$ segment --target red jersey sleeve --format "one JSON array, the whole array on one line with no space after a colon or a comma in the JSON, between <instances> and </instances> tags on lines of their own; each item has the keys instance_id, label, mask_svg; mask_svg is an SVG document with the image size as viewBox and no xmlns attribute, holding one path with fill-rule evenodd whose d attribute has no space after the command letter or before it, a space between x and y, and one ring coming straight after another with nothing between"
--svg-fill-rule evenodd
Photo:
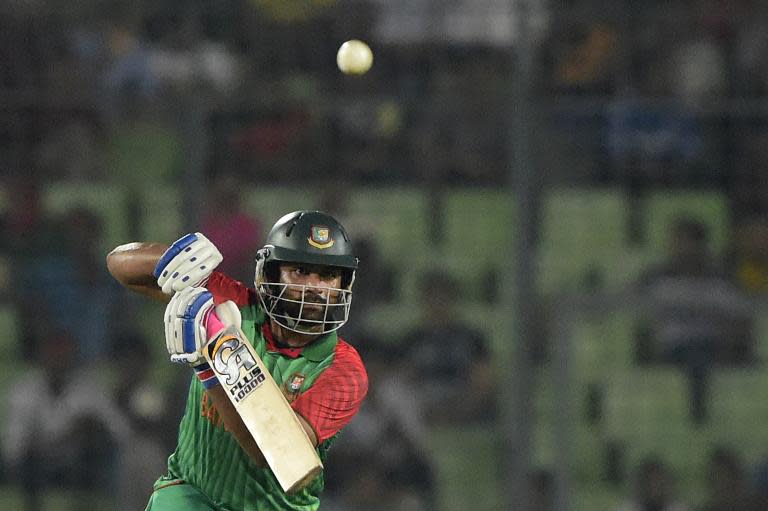
<instances>
[{"instance_id":1,"label":"red jersey sleeve","mask_svg":"<svg viewBox=\"0 0 768 511\"><path fill-rule=\"evenodd\" d=\"M229 300L233 301L238 307L242 307L256 301L256 292L254 288L249 288L244 284L220 272L214 271L205 286L214 296L214 301L217 305Z\"/></svg>"},{"instance_id":2,"label":"red jersey sleeve","mask_svg":"<svg viewBox=\"0 0 768 511\"><path fill-rule=\"evenodd\" d=\"M349 344L339 339L332 364L323 371L311 387L297 398L291 405L312 427L316 434L319 443L329 439L344 427L358 411L368 390L368 379L366 371L358 354Z\"/></svg>"}]
</instances>

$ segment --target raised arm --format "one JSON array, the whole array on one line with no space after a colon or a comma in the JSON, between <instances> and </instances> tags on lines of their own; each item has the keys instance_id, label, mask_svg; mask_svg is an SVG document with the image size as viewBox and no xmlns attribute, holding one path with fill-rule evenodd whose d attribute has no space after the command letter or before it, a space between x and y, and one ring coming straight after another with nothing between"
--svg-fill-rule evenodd
<instances>
[{"instance_id":1,"label":"raised arm","mask_svg":"<svg viewBox=\"0 0 768 511\"><path fill-rule=\"evenodd\" d=\"M222 255L218 250L205 236L198 232L185 235L171 244L136 242L119 246L107 255L107 266L110 272L122 285L131 290L157 300L167 302L171 294L186 288L202 285L207 280L211 273L222 260Z\"/></svg>"},{"instance_id":2,"label":"raised arm","mask_svg":"<svg viewBox=\"0 0 768 511\"><path fill-rule=\"evenodd\" d=\"M116 247L106 257L107 267L111 275L121 284L129 290L142 294L159 301L166 302L170 299L170 296L162 292L153 273L158 262L169 247L167 244L157 243L133 242Z\"/></svg>"}]
</instances>

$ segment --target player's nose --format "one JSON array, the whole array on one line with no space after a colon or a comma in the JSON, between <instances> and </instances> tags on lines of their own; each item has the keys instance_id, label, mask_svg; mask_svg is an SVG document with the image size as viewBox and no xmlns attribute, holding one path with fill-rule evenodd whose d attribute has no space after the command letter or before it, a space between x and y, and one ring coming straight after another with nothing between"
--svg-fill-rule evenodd
<instances>
[{"instance_id":1,"label":"player's nose","mask_svg":"<svg viewBox=\"0 0 768 511\"><path fill-rule=\"evenodd\" d=\"M327 290L329 289L328 283L323 279L319 273L312 272L306 276L304 284L308 290L311 290L319 294L327 294Z\"/></svg>"}]
</instances>

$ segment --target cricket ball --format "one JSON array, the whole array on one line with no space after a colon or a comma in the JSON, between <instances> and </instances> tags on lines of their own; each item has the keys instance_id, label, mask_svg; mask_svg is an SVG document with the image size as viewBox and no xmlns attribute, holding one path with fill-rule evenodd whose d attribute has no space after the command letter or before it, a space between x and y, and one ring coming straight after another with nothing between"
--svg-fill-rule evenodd
<instances>
[{"instance_id":1,"label":"cricket ball","mask_svg":"<svg viewBox=\"0 0 768 511\"><path fill-rule=\"evenodd\" d=\"M349 75L361 75L367 72L371 68L373 61L373 55L371 49L365 42L358 40L350 40L343 43L340 47L337 53L337 65L342 72Z\"/></svg>"}]
</instances>

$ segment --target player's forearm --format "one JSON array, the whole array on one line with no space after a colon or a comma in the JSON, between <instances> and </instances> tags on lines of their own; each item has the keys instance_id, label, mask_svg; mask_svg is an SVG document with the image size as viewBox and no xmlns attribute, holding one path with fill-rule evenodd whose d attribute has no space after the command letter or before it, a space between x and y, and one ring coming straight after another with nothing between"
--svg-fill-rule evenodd
<instances>
[{"instance_id":1,"label":"player's forearm","mask_svg":"<svg viewBox=\"0 0 768 511\"><path fill-rule=\"evenodd\" d=\"M156 243L146 243L136 242L118 246L107 255L107 267L111 275L126 288L162 301L167 301L168 297L164 295L157 285L153 272L160 258L168 248L168 244Z\"/></svg>"},{"instance_id":2,"label":"player's forearm","mask_svg":"<svg viewBox=\"0 0 768 511\"><path fill-rule=\"evenodd\" d=\"M261 451L242 420L239 414L230 400L227 396L224 389L220 384L206 391L213 401L217 411L222 418L226 429L233 435L242 449L246 452L253 462L262 467L266 467L267 463Z\"/></svg>"}]
</instances>

